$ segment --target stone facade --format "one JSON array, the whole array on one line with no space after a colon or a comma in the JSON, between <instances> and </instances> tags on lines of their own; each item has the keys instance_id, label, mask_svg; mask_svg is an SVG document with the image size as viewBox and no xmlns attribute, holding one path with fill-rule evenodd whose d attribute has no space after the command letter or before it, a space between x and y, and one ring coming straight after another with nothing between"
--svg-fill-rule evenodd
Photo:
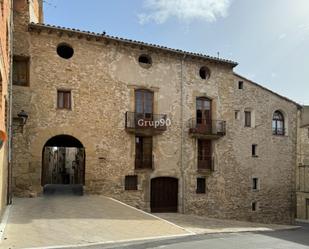
<instances>
[{"instance_id":1,"label":"stone facade","mask_svg":"<svg viewBox=\"0 0 309 249\"><path fill-rule=\"evenodd\" d=\"M14 39L14 55L30 57L30 86L13 86L13 117L21 110L25 110L30 116L22 129L15 127L13 142L13 153L14 173L13 177L14 193L19 196L27 196L41 193L42 153L45 143L52 137L63 134L70 135L79 140L84 146L86 155L85 172L85 189L87 193L111 196L146 211L150 211L151 191L151 179L158 177L173 177L178 179L178 212L199 214L211 217L267 222L288 223L293 221L295 209L295 174L298 110L298 105L234 73L232 68L237 65L232 62L123 40L115 38L37 24L28 25L30 19L29 6L25 0L19 0L14 13L15 32ZM125 112L135 110L134 89L150 89L154 94L154 113L166 114L172 123L163 134L153 136L153 152L154 164L152 170L136 170L134 166L135 150L135 135L127 132L125 128ZM189 122L196 114L196 97L206 97L212 100L212 120L226 120L226 134L220 138L212 140L212 151L213 171L197 171L198 145L197 139L189 135ZM286 131L284 136L272 136L272 117L276 109L283 113ZM70 90L72 95L72 106L70 110L57 109L57 89ZM74 50L74 56L67 60L59 57L56 51L58 45L63 43L69 44ZM126 191L124 187L126 175L138 175L138 189ZM152 63L149 68L141 67L137 59L142 53L151 56ZM206 194L196 194L197 177L206 178ZM211 70L209 79L200 79L199 70L204 66ZM251 127L244 127L245 117L244 111L251 111ZM252 190L252 178L259 178L259 189ZM257 144L257 156L252 156L252 144ZM252 211L252 202L256 203L256 211ZM239 81L243 82L243 89L239 89ZM234 111L238 111L237 118Z\"/></svg>"},{"instance_id":2,"label":"stone facade","mask_svg":"<svg viewBox=\"0 0 309 249\"><path fill-rule=\"evenodd\" d=\"M297 197L297 219L309 219L309 106L303 106L300 116L300 124L298 132L298 136L297 169L296 175L297 183L296 189Z\"/></svg>"},{"instance_id":3,"label":"stone facade","mask_svg":"<svg viewBox=\"0 0 309 249\"><path fill-rule=\"evenodd\" d=\"M11 61L10 57L11 53L11 33L12 29L11 24L11 7L12 1L8 0L0 0L0 48L1 49L0 56L0 80L1 86L0 93L0 130L8 134L8 121L7 123L9 112L8 114L9 106L9 95L10 75ZM7 203L8 177L8 143L6 142L0 150L0 218L2 214Z\"/></svg>"}]
</instances>

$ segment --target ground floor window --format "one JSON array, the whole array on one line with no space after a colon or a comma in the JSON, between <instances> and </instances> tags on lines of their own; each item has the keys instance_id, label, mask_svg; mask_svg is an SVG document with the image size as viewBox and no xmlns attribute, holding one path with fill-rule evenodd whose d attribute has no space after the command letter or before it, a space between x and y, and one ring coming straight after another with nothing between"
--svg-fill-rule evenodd
<instances>
[{"instance_id":1,"label":"ground floor window","mask_svg":"<svg viewBox=\"0 0 309 249\"><path fill-rule=\"evenodd\" d=\"M126 176L125 177L125 190L137 190L138 188L138 180L137 175L128 175Z\"/></svg>"}]
</instances>

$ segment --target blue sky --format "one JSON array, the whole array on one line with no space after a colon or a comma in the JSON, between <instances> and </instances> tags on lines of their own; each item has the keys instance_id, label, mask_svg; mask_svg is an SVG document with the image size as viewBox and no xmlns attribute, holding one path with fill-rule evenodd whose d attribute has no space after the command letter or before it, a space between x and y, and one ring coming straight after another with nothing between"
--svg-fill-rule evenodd
<instances>
[{"instance_id":1,"label":"blue sky","mask_svg":"<svg viewBox=\"0 0 309 249\"><path fill-rule=\"evenodd\" d=\"M44 7L45 23L97 32L105 31L110 35L123 37L190 51L216 56L219 51L221 57L236 61L240 64L234 70L266 87L292 99L301 104L309 104L309 0L192 0L64 0L44 0Z\"/></svg>"}]
</instances>

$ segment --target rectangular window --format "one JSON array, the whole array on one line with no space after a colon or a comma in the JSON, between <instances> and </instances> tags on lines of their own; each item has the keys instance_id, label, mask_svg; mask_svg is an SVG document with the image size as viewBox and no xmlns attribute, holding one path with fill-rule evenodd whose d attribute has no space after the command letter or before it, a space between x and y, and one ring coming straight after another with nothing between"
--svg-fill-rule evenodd
<instances>
[{"instance_id":1,"label":"rectangular window","mask_svg":"<svg viewBox=\"0 0 309 249\"><path fill-rule=\"evenodd\" d=\"M138 189L137 184L138 186L138 180L137 175L128 175L126 176L125 177L125 190L136 190Z\"/></svg>"},{"instance_id":2,"label":"rectangular window","mask_svg":"<svg viewBox=\"0 0 309 249\"><path fill-rule=\"evenodd\" d=\"M252 155L253 157L257 157L257 145L256 144L252 144Z\"/></svg>"},{"instance_id":3,"label":"rectangular window","mask_svg":"<svg viewBox=\"0 0 309 249\"><path fill-rule=\"evenodd\" d=\"M57 108L60 109L71 109L71 91L67 90L58 90L57 93Z\"/></svg>"},{"instance_id":4,"label":"rectangular window","mask_svg":"<svg viewBox=\"0 0 309 249\"><path fill-rule=\"evenodd\" d=\"M258 190L259 188L259 179L257 178L252 178L252 190Z\"/></svg>"},{"instance_id":5,"label":"rectangular window","mask_svg":"<svg viewBox=\"0 0 309 249\"><path fill-rule=\"evenodd\" d=\"M14 55L13 62L13 83L14 85L23 86L29 86L29 57L15 56Z\"/></svg>"},{"instance_id":6,"label":"rectangular window","mask_svg":"<svg viewBox=\"0 0 309 249\"><path fill-rule=\"evenodd\" d=\"M239 120L240 118L240 111L236 110L235 113L235 120Z\"/></svg>"},{"instance_id":7,"label":"rectangular window","mask_svg":"<svg viewBox=\"0 0 309 249\"><path fill-rule=\"evenodd\" d=\"M152 160L152 156L153 144L152 137L148 137L136 136L135 139L135 168L138 169L152 169L153 165L152 166L153 161Z\"/></svg>"},{"instance_id":8,"label":"rectangular window","mask_svg":"<svg viewBox=\"0 0 309 249\"><path fill-rule=\"evenodd\" d=\"M198 178L197 179L197 184L196 193L206 193L206 179L201 177L200 177Z\"/></svg>"},{"instance_id":9,"label":"rectangular window","mask_svg":"<svg viewBox=\"0 0 309 249\"><path fill-rule=\"evenodd\" d=\"M238 84L238 89L243 89L243 81L239 81Z\"/></svg>"},{"instance_id":10,"label":"rectangular window","mask_svg":"<svg viewBox=\"0 0 309 249\"><path fill-rule=\"evenodd\" d=\"M255 201L251 203L251 207L252 211L256 211L257 209L257 201L256 203Z\"/></svg>"},{"instance_id":11,"label":"rectangular window","mask_svg":"<svg viewBox=\"0 0 309 249\"><path fill-rule=\"evenodd\" d=\"M212 161L211 144L211 140L198 139L198 169L201 170L211 170L212 168Z\"/></svg>"},{"instance_id":12,"label":"rectangular window","mask_svg":"<svg viewBox=\"0 0 309 249\"><path fill-rule=\"evenodd\" d=\"M248 111L243 112L245 113L245 127L251 127L251 113L252 112Z\"/></svg>"}]
</instances>

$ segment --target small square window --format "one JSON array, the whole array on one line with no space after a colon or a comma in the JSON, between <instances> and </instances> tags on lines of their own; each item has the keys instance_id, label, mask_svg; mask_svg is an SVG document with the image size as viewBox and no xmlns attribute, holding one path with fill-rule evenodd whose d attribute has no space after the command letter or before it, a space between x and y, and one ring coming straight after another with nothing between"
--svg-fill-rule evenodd
<instances>
[{"instance_id":1,"label":"small square window","mask_svg":"<svg viewBox=\"0 0 309 249\"><path fill-rule=\"evenodd\" d=\"M258 190L259 188L259 179L257 178L252 178L252 190Z\"/></svg>"},{"instance_id":2,"label":"small square window","mask_svg":"<svg viewBox=\"0 0 309 249\"><path fill-rule=\"evenodd\" d=\"M257 212L258 205L259 204L255 201L251 203L251 210L255 212L256 210Z\"/></svg>"},{"instance_id":3,"label":"small square window","mask_svg":"<svg viewBox=\"0 0 309 249\"><path fill-rule=\"evenodd\" d=\"M67 90L58 90L57 93L57 108L60 109L71 109L71 91Z\"/></svg>"},{"instance_id":4,"label":"small square window","mask_svg":"<svg viewBox=\"0 0 309 249\"><path fill-rule=\"evenodd\" d=\"M238 84L238 89L243 89L243 81L239 81Z\"/></svg>"},{"instance_id":5,"label":"small square window","mask_svg":"<svg viewBox=\"0 0 309 249\"><path fill-rule=\"evenodd\" d=\"M253 157L257 157L257 145L256 144L252 144L252 155Z\"/></svg>"},{"instance_id":6,"label":"small square window","mask_svg":"<svg viewBox=\"0 0 309 249\"><path fill-rule=\"evenodd\" d=\"M198 178L197 179L197 186L196 193L206 193L206 179L201 177L200 177Z\"/></svg>"},{"instance_id":7,"label":"small square window","mask_svg":"<svg viewBox=\"0 0 309 249\"><path fill-rule=\"evenodd\" d=\"M138 180L137 175L129 175L125 176L125 190L137 190Z\"/></svg>"},{"instance_id":8,"label":"small square window","mask_svg":"<svg viewBox=\"0 0 309 249\"><path fill-rule=\"evenodd\" d=\"M237 110L235 112L235 120L239 120L240 118L240 112L241 111Z\"/></svg>"}]
</instances>

